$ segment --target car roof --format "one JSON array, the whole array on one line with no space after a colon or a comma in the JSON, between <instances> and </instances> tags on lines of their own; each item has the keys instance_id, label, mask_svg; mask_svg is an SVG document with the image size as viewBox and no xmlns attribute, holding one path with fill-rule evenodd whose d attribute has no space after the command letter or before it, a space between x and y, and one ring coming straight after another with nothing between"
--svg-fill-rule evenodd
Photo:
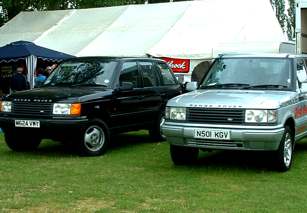
<instances>
[{"instance_id":1,"label":"car roof","mask_svg":"<svg viewBox=\"0 0 307 213\"><path fill-rule=\"evenodd\" d=\"M260 54L221 54L216 58L303 58L307 58L307 55L305 54L296 54L278 53L262 53Z\"/></svg>"},{"instance_id":2,"label":"car roof","mask_svg":"<svg viewBox=\"0 0 307 213\"><path fill-rule=\"evenodd\" d=\"M84 57L79 57L71 58L64 61L71 61L94 60L108 60L125 61L129 61L133 60L138 61L151 61L166 62L161 59L157 58L141 57L123 57L105 56L88 56Z\"/></svg>"}]
</instances>

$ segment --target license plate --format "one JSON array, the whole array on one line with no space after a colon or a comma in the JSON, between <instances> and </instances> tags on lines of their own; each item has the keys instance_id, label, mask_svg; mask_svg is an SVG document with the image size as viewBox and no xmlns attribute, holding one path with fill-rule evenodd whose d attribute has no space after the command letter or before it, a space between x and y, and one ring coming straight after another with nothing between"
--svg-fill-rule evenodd
<instances>
[{"instance_id":1,"label":"license plate","mask_svg":"<svg viewBox=\"0 0 307 213\"><path fill-rule=\"evenodd\" d=\"M206 139L223 140L230 140L230 132L229 130L213 129L195 129L194 134L194 138Z\"/></svg>"},{"instance_id":2,"label":"license plate","mask_svg":"<svg viewBox=\"0 0 307 213\"><path fill-rule=\"evenodd\" d=\"M19 127L32 128L40 128L40 121L32 120L15 120L15 127Z\"/></svg>"}]
</instances>

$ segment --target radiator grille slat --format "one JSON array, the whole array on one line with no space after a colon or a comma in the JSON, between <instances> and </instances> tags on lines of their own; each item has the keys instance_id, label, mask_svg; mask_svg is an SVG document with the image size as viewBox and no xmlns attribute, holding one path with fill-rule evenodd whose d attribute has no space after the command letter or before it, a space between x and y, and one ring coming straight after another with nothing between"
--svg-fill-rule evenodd
<instances>
[{"instance_id":1,"label":"radiator grille slat","mask_svg":"<svg viewBox=\"0 0 307 213\"><path fill-rule=\"evenodd\" d=\"M15 102L14 100L12 107L12 112L16 114L21 115L30 116L28 115L35 116L50 116L52 115L53 105L52 103L48 103L32 102Z\"/></svg>"},{"instance_id":2,"label":"radiator grille slat","mask_svg":"<svg viewBox=\"0 0 307 213\"><path fill-rule=\"evenodd\" d=\"M187 108L187 121L190 122L194 123L215 124L243 124L245 119L245 111L242 109L227 109L211 108L213 109L207 108Z\"/></svg>"}]
</instances>

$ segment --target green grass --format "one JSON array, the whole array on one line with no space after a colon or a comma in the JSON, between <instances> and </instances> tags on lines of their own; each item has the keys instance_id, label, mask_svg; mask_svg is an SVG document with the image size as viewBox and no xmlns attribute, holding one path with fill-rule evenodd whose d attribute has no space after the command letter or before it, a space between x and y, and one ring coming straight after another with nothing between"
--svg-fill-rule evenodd
<instances>
[{"instance_id":1,"label":"green grass","mask_svg":"<svg viewBox=\"0 0 307 213\"><path fill-rule=\"evenodd\" d=\"M267 162L271 156L259 153L223 152L202 153L198 162L192 166L175 166L171 163L169 155L169 147L167 143L152 143L145 132L137 132L119 136L106 155L100 157L82 158L60 144L48 141L44 141L37 152L27 153L18 153L10 151L3 142L4 137L0 136L0 211L51 212L90 212L94 211L103 212L260 212L307 212L307 141L298 144L292 169L285 173L273 172Z\"/></svg>"}]
</instances>

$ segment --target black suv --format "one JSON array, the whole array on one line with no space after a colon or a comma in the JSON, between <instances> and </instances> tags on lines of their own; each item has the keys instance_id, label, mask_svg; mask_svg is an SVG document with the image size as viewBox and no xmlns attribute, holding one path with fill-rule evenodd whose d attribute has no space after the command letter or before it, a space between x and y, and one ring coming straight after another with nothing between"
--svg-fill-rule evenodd
<instances>
[{"instance_id":1,"label":"black suv","mask_svg":"<svg viewBox=\"0 0 307 213\"><path fill-rule=\"evenodd\" d=\"M81 155L95 156L104 153L110 141L110 134L143 129L148 129L152 137L157 140L164 139L160 129L164 119L164 111L166 103L169 99L182 93L181 86L168 66L164 61L150 58L122 58L100 57L84 57L67 60L60 64L56 70L51 74L42 87L31 90L14 93L1 99L0 125L4 132L7 145L13 150L17 151L32 150L37 148L43 138L49 138L55 140L72 143L77 146Z\"/></svg>"}]
</instances>

